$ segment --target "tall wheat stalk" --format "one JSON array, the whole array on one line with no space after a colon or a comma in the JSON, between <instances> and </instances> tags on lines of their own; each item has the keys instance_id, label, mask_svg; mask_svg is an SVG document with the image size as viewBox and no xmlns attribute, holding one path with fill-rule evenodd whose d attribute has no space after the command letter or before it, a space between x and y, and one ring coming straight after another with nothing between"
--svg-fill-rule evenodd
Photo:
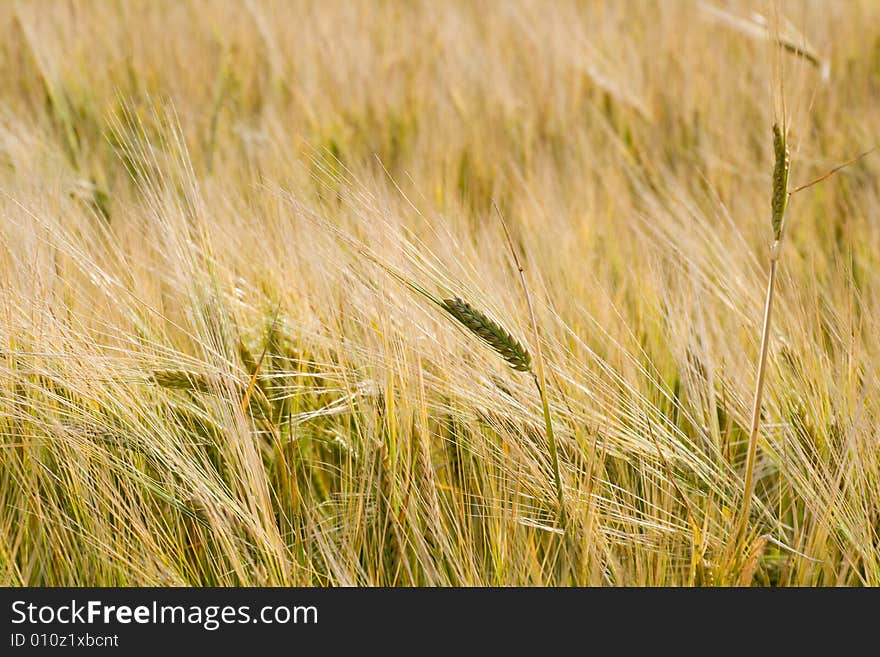
<instances>
[{"instance_id":1,"label":"tall wheat stalk","mask_svg":"<svg viewBox=\"0 0 880 657\"><path fill-rule=\"evenodd\" d=\"M784 231L785 215L789 193L788 186L790 163L790 154L786 144L785 136L778 124L773 124L773 139L775 159L771 205L771 222L774 238L770 251L770 265L763 317L760 350L752 409L751 422L742 502L731 544L736 551L742 540L747 528L754 488L754 467L756 459L763 391L768 355L773 302L778 263Z\"/></svg>"}]
</instances>

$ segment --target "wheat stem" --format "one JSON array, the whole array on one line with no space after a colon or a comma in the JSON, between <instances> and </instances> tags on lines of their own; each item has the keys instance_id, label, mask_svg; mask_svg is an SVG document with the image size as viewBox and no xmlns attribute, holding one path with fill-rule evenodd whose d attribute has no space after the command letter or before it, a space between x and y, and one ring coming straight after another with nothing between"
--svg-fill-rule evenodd
<instances>
[{"instance_id":1,"label":"wheat stem","mask_svg":"<svg viewBox=\"0 0 880 657\"><path fill-rule=\"evenodd\" d=\"M744 486L743 501L741 506L734 536L734 545L738 545L742 539L748 524L754 487L754 467L756 458L762 399L769 348L772 306L774 298L775 283L778 265L778 242L774 246L777 256L772 259L766 295L762 329L760 353L753 401Z\"/></svg>"},{"instance_id":2,"label":"wheat stem","mask_svg":"<svg viewBox=\"0 0 880 657\"><path fill-rule=\"evenodd\" d=\"M523 268L514 247L510 233L499 207L493 199L493 205L500 219L508 245L513 257L519 275L527 306L534 338L536 371L533 375L541 401L552 465L556 492L560 524L564 527L566 522L564 495L559 462L557 445L547 396L540 336Z\"/></svg>"},{"instance_id":3,"label":"wheat stem","mask_svg":"<svg viewBox=\"0 0 880 657\"><path fill-rule=\"evenodd\" d=\"M744 482L743 496L730 547L736 553L747 530L754 490L754 470L757 453L757 445L759 433L762 399L769 349L772 310L778 263L785 226L785 218L789 196L788 187L790 164L790 157L783 130L775 123L773 129L773 142L775 157L771 203L771 224L774 236L774 241L770 250L770 266L762 325L760 351L756 378Z\"/></svg>"}]
</instances>

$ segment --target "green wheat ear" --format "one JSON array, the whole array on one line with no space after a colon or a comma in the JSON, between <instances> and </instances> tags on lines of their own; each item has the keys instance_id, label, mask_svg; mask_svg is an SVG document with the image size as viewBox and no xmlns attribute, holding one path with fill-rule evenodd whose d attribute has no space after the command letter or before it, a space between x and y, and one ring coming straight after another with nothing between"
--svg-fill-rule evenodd
<instances>
[{"instance_id":1,"label":"green wheat ear","mask_svg":"<svg viewBox=\"0 0 880 657\"><path fill-rule=\"evenodd\" d=\"M523 372L531 372L531 357L526 348L501 326L465 301L457 297L453 299L444 299L440 305L445 310L454 318L496 351L508 362L513 369Z\"/></svg>"},{"instance_id":2,"label":"green wheat ear","mask_svg":"<svg viewBox=\"0 0 880 657\"><path fill-rule=\"evenodd\" d=\"M788 182L790 163L790 155L785 138L778 124L773 124L773 142L775 157L775 163L773 175L773 190L771 203L772 211L772 226L776 240L780 240L782 236L784 218L788 197Z\"/></svg>"},{"instance_id":3,"label":"green wheat ear","mask_svg":"<svg viewBox=\"0 0 880 657\"><path fill-rule=\"evenodd\" d=\"M181 370L159 370L151 372L151 377L154 383L163 388L195 391L205 393L211 392L214 388L213 382L206 376L198 373Z\"/></svg>"}]
</instances>

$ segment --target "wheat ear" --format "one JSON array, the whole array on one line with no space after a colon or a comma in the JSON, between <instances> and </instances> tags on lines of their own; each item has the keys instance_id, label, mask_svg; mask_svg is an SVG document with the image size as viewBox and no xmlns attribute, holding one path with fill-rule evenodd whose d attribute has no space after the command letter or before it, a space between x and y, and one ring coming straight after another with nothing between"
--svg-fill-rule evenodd
<instances>
[{"instance_id":1,"label":"wheat ear","mask_svg":"<svg viewBox=\"0 0 880 657\"><path fill-rule=\"evenodd\" d=\"M442 308L504 358L513 369L524 372L531 372L531 357L525 347L500 325L467 302L457 297L450 299L444 299L441 304Z\"/></svg>"},{"instance_id":2,"label":"wheat ear","mask_svg":"<svg viewBox=\"0 0 880 657\"><path fill-rule=\"evenodd\" d=\"M150 379L158 386L169 389L188 390L204 393L208 393L215 389L217 381L203 374L182 370L157 370L150 373Z\"/></svg>"}]
</instances>

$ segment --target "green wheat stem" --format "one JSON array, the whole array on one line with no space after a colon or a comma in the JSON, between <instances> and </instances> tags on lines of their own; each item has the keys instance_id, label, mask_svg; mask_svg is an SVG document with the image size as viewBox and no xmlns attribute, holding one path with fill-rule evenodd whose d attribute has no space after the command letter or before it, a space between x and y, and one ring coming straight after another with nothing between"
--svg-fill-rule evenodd
<instances>
[{"instance_id":1,"label":"green wheat stem","mask_svg":"<svg viewBox=\"0 0 880 657\"><path fill-rule=\"evenodd\" d=\"M527 349L499 324L467 302L457 297L443 300L440 305L446 312L498 353L515 370L531 374L539 391L550 453L559 510L560 524L564 524L565 519L563 489L559 464L557 445L553 428L548 399L545 392L546 388L540 345L537 338L537 325L529 301L528 305L533 329L536 333L536 359L537 373L532 367L532 359Z\"/></svg>"},{"instance_id":2,"label":"green wheat stem","mask_svg":"<svg viewBox=\"0 0 880 657\"><path fill-rule=\"evenodd\" d=\"M493 199L493 205L504 229L505 237L520 279L526 302L534 337L537 373L533 374L541 400L549 449L550 453L557 499L559 520L564 529L566 522L564 492L559 462L557 444L552 422L548 398L540 336L523 268L513 244L512 238L503 215L497 204Z\"/></svg>"}]
</instances>

